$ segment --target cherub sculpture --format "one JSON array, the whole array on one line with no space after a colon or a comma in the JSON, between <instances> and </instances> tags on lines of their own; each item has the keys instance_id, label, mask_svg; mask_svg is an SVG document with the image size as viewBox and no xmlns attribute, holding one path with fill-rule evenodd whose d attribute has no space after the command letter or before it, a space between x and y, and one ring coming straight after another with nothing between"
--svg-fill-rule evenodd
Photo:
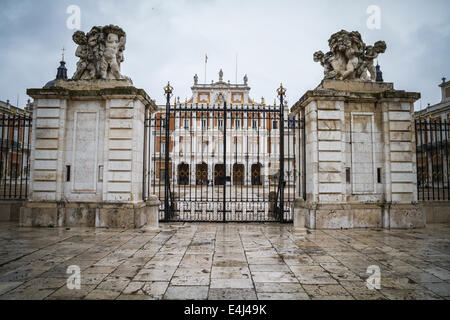
<instances>
[{"instance_id":1,"label":"cherub sculpture","mask_svg":"<svg viewBox=\"0 0 450 320\"><path fill-rule=\"evenodd\" d=\"M315 62L320 62L320 63L324 68L324 79L332 79L336 76L336 72L334 71L332 66L331 64L332 56L331 52L326 53L325 55L322 51L318 51L314 53L313 58Z\"/></svg>"},{"instance_id":2,"label":"cherub sculpture","mask_svg":"<svg viewBox=\"0 0 450 320\"><path fill-rule=\"evenodd\" d=\"M370 80L375 81L376 77L376 69L374 65L374 61L380 53L384 53L387 47L385 41L378 41L372 46L366 46L362 58L362 63L358 71L359 74L362 80ZM370 78L368 77L367 72L369 72Z\"/></svg>"},{"instance_id":3,"label":"cherub sculpture","mask_svg":"<svg viewBox=\"0 0 450 320\"><path fill-rule=\"evenodd\" d=\"M373 65L373 60L377 57L379 53L384 53L386 49L386 44L382 41L376 42L374 46L366 46L361 37L360 33L356 31L350 32L342 30L330 36L329 43L330 51L325 54L321 51L314 52L313 58L315 62L320 62L324 69L324 79L343 80L370 80L374 81L376 76L376 71ZM367 75L367 71L371 74L370 79Z\"/></svg>"},{"instance_id":4,"label":"cherub sculpture","mask_svg":"<svg viewBox=\"0 0 450 320\"><path fill-rule=\"evenodd\" d=\"M75 80L83 79L87 80L98 79L111 80L130 79L120 74L120 65L124 60L123 52L125 50L126 36L125 32L117 26L110 25L103 27L93 27L90 32L85 35L80 31L75 32L73 37L74 42L78 44L76 55L80 60L77 65L77 70L72 78Z\"/></svg>"},{"instance_id":5,"label":"cherub sculpture","mask_svg":"<svg viewBox=\"0 0 450 320\"><path fill-rule=\"evenodd\" d=\"M125 34L122 29L114 26L108 26L103 28L103 30L105 37L105 48L103 56L104 58L100 66L100 74L102 79L106 79L109 77L113 79L123 79L123 77L120 73L120 63L124 60L123 56L123 52L125 48L125 43L126 41Z\"/></svg>"},{"instance_id":6,"label":"cherub sculpture","mask_svg":"<svg viewBox=\"0 0 450 320\"><path fill-rule=\"evenodd\" d=\"M77 64L77 69L73 77L74 80L78 80L82 78L85 72L87 78L95 78L95 68L92 62L93 61L89 62L89 52L87 39L85 33L81 31L76 31L73 36L73 40L78 46L75 55L80 59Z\"/></svg>"}]
</instances>

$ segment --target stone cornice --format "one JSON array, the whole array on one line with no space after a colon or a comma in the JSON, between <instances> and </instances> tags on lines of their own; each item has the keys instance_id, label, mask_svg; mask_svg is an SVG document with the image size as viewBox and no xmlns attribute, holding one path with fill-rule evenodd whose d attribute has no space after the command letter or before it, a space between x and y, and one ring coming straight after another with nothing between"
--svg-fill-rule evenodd
<instances>
[{"instance_id":1,"label":"stone cornice","mask_svg":"<svg viewBox=\"0 0 450 320\"><path fill-rule=\"evenodd\" d=\"M117 99L124 98L135 98L140 100L146 107L151 108L152 111L157 111L157 104L151 99L143 89L139 89L131 86L126 86L124 87L119 87L96 89L87 89L85 90L71 89L60 87L55 87L32 89L27 89L27 94L34 99L61 98L69 98L77 100L103 100L113 98Z\"/></svg>"},{"instance_id":2,"label":"stone cornice","mask_svg":"<svg viewBox=\"0 0 450 320\"><path fill-rule=\"evenodd\" d=\"M412 92L408 92L401 90L389 90L374 92L358 92L345 90L327 89L323 89L320 86L314 90L307 91L291 108L291 112L297 112L313 101L325 100L330 101L343 101L350 102L354 101L361 102L378 102L395 101L410 102L412 103L420 99L420 93Z\"/></svg>"}]
</instances>

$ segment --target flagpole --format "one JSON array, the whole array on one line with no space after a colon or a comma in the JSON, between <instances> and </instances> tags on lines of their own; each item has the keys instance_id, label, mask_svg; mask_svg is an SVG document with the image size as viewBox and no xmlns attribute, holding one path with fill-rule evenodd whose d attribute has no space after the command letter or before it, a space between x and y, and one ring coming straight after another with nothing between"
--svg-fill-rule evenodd
<instances>
[{"instance_id":1,"label":"flagpole","mask_svg":"<svg viewBox=\"0 0 450 320\"><path fill-rule=\"evenodd\" d=\"M235 78L235 82L237 85L237 81L238 67L238 53L236 53L236 69Z\"/></svg>"},{"instance_id":2,"label":"flagpole","mask_svg":"<svg viewBox=\"0 0 450 320\"><path fill-rule=\"evenodd\" d=\"M206 80L204 82L206 85L207 81L206 77L207 73L207 63L208 57L206 53L205 58L205 75L204 79Z\"/></svg>"}]
</instances>

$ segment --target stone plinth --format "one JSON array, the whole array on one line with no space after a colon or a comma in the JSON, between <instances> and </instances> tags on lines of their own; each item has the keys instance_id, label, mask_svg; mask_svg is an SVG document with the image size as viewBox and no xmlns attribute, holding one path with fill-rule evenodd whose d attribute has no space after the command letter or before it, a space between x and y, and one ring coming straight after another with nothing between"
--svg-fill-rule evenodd
<instances>
[{"instance_id":1,"label":"stone plinth","mask_svg":"<svg viewBox=\"0 0 450 320\"><path fill-rule=\"evenodd\" d=\"M138 227L146 223L145 204L143 200L144 123L146 108L152 112L156 110L156 105L143 90L132 87L130 80L97 80L87 81L57 80L54 87L39 89L30 89L26 92L35 99L35 111L33 115L30 191L30 200L21 211L21 225L28 226L86 226L109 227Z\"/></svg>"},{"instance_id":2,"label":"stone plinth","mask_svg":"<svg viewBox=\"0 0 450 320\"><path fill-rule=\"evenodd\" d=\"M146 214L146 228L149 230L155 230L159 229L159 208L160 202L157 196L153 195L152 195L147 199Z\"/></svg>"},{"instance_id":3,"label":"stone plinth","mask_svg":"<svg viewBox=\"0 0 450 320\"><path fill-rule=\"evenodd\" d=\"M292 111L305 120L306 130L305 142L306 179L306 198L303 206L306 210L305 225L310 228L328 228L332 229L366 227L405 228L423 227L426 219L417 204L416 171L414 111L414 103L421 94L395 90L392 83L378 83L366 81L350 81L324 80L315 90L309 91L293 106Z\"/></svg>"}]
</instances>

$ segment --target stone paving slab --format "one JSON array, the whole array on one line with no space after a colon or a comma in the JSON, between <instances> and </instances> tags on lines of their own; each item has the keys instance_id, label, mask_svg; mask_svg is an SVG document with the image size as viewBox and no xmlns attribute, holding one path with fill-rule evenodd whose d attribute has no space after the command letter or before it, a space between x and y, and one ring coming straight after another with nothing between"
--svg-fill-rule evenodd
<instances>
[{"instance_id":1,"label":"stone paving slab","mask_svg":"<svg viewBox=\"0 0 450 320\"><path fill-rule=\"evenodd\" d=\"M203 300L269 300L273 299L288 300L357 299L361 300L384 299L400 300L429 299L450 299L450 224L429 224L425 229L403 230L365 229L343 230L293 230L292 225L271 223L260 224L162 223L160 230L139 230L76 228L20 228L11 223L1 223L0 228L0 299L65 300L69 299L134 300L186 299ZM368 266L379 266L381 274L381 290L369 290L365 282L371 274L367 272ZM77 265L81 271L81 288L72 290L67 287L67 267Z\"/></svg>"}]
</instances>

